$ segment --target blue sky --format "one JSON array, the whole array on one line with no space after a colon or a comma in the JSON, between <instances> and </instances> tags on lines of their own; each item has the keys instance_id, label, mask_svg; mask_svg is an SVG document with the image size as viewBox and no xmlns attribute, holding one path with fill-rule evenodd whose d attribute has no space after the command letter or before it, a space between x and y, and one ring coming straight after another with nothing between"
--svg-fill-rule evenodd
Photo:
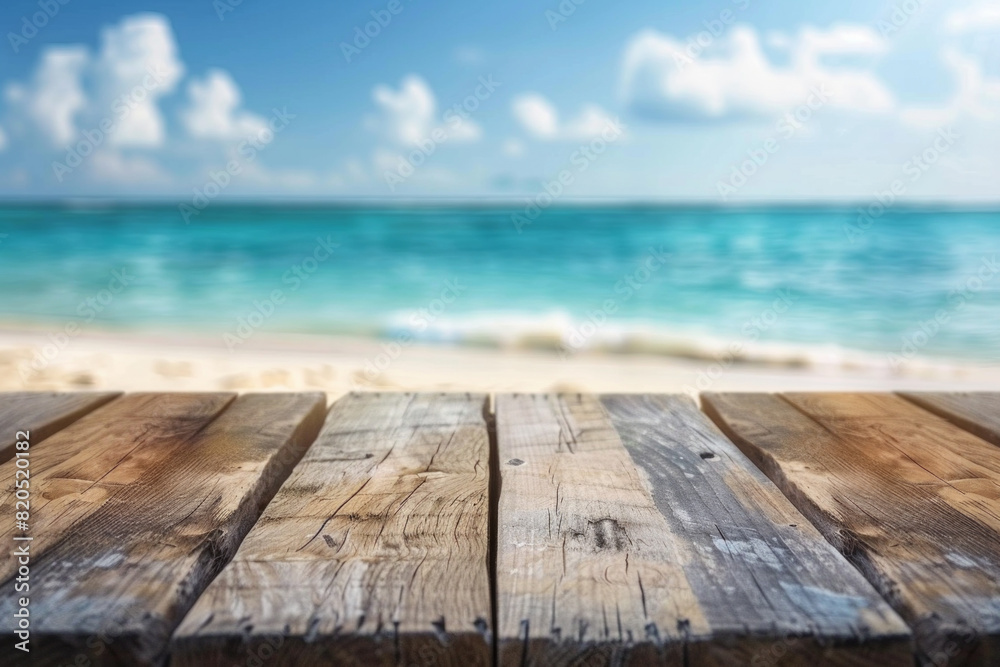
<instances>
[{"instance_id":1,"label":"blue sky","mask_svg":"<svg viewBox=\"0 0 1000 667\"><path fill-rule=\"evenodd\" d=\"M831 3L748 0L610 3L603 0L485 3L414 0L338 3L211 0L136 3L89 0L7 0L0 9L0 196L14 198L101 196L181 199L266 197L295 198L445 197L534 198L547 191L567 200L591 197L671 201L870 200L888 192L898 199L976 202L1000 200L1000 3L996 0Z\"/></svg>"}]
</instances>

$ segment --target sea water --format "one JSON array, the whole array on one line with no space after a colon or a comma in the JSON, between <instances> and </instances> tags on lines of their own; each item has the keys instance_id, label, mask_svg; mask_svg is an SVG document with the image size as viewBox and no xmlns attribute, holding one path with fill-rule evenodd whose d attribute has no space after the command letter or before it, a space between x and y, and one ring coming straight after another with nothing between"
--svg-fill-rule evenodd
<instances>
[{"instance_id":1,"label":"sea water","mask_svg":"<svg viewBox=\"0 0 1000 667\"><path fill-rule=\"evenodd\" d=\"M843 362L919 357L994 362L1000 360L1000 211L896 208L872 219L853 206L756 207L743 209L602 205L549 208L526 225L518 224L519 206L423 205L398 206L212 205L186 223L175 205L6 205L0 211L0 327L33 326L194 332L231 349L256 332L363 336L458 345L553 348L571 352L648 353L711 357L723 354L782 363Z\"/></svg>"}]
</instances>

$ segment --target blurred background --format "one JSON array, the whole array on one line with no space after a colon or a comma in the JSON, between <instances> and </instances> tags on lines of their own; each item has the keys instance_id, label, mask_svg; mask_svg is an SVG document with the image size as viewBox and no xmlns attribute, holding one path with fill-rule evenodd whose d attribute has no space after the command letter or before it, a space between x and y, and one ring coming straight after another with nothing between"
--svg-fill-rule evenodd
<instances>
[{"instance_id":1,"label":"blurred background","mask_svg":"<svg viewBox=\"0 0 1000 667\"><path fill-rule=\"evenodd\" d=\"M710 3L460 2L252 3L237 0L150 2L11 0L0 8L6 43L0 54L0 388L239 389L269 388L637 391L996 387L1000 356L1000 1L821 2L735 0Z\"/></svg>"}]
</instances>

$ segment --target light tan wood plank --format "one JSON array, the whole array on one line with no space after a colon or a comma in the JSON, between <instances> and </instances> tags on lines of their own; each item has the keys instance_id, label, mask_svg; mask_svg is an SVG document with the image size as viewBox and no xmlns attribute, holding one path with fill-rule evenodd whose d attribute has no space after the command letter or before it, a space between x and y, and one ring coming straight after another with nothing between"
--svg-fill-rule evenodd
<instances>
[{"instance_id":1,"label":"light tan wood plank","mask_svg":"<svg viewBox=\"0 0 1000 667\"><path fill-rule=\"evenodd\" d=\"M907 393L899 394L904 398L932 412L983 439L1000 446L1000 392L952 393Z\"/></svg>"},{"instance_id":2,"label":"light tan wood plank","mask_svg":"<svg viewBox=\"0 0 1000 667\"><path fill-rule=\"evenodd\" d=\"M169 636L201 591L235 552L238 544L321 427L326 401L322 394L253 394L234 399L230 394L127 396L97 411L53 437L40 452L48 457L33 474L43 478L35 492L50 500L37 509L32 562L32 664L74 664L80 654L92 664L153 665L164 661ZM0 630L6 639L12 631L12 599L0 598Z\"/></svg>"},{"instance_id":3,"label":"light tan wood plank","mask_svg":"<svg viewBox=\"0 0 1000 667\"><path fill-rule=\"evenodd\" d=\"M30 445L35 445L97 408L119 396L119 392L67 393L43 392L14 392L0 394L0 464L12 459L15 451L16 433L20 431L30 431Z\"/></svg>"},{"instance_id":4,"label":"light tan wood plank","mask_svg":"<svg viewBox=\"0 0 1000 667\"><path fill-rule=\"evenodd\" d=\"M127 395L94 411L48 439L43 446L30 451L30 533L34 555L40 556L69 533L72 527L101 507L122 485L136 479L143 469L145 458L179 446L208 424L235 398L235 394L156 394L139 393ZM0 465L0 507L13 507L18 474L14 461ZM7 581L17 570L16 558L6 549L0 551L0 581ZM11 522L0 522L0 541L12 544L13 536L21 534Z\"/></svg>"},{"instance_id":5,"label":"light tan wood plank","mask_svg":"<svg viewBox=\"0 0 1000 667\"><path fill-rule=\"evenodd\" d=\"M990 665L1000 662L1000 456L996 447L899 397L886 394L710 394L703 397L704 408L742 450L762 468L840 551L846 554L898 610L914 630L921 660L927 663Z\"/></svg>"},{"instance_id":6,"label":"light tan wood plank","mask_svg":"<svg viewBox=\"0 0 1000 667\"><path fill-rule=\"evenodd\" d=\"M678 397L500 395L496 404L501 489L498 510L497 598L500 663L505 665L624 664L862 664L867 660L903 665L912 662L907 627L867 583L703 415L689 399Z\"/></svg>"},{"instance_id":7,"label":"light tan wood plank","mask_svg":"<svg viewBox=\"0 0 1000 667\"><path fill-rule=\"evenodd\" d=\"M485 395L417 394L352 394L334 403L320 437L269 506L232 561L202 596L175 634L172 652L175 666L231 663L250 655L275 654L272 664L403 665L484 665L490 663L490 593L488 573L488 485L489 443L485 417Z\"/></svg>"}]
</instances>

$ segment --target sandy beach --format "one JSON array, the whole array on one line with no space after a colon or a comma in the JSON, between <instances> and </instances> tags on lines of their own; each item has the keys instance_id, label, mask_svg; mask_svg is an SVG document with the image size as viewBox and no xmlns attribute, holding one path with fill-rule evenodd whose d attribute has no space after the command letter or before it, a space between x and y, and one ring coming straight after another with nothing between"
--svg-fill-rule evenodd
<instances>
[{"instance_id":1,"label":"sandy beach","mask_svg":"<svg viewBox=\"0 0 1000 667\"><path fill-rule=\"evenodd\" d=\"M1000 368L979 365L921 361L894 371L889 365L836 363L808 366L778 366L759 363L721 363L708 359L688 359L657 355L585 353L567 356L551 351L444 346L418 344L396 347L385 341L338 337L258 335L237 351L229 352L217 339L172 333L82 332L56 351L46 331L23 328L0 329L0 391L109 389L128 391L325 391L332 399L351 391L614 392L777 391L996 390Z\"/></svg>"}]
</instances>

